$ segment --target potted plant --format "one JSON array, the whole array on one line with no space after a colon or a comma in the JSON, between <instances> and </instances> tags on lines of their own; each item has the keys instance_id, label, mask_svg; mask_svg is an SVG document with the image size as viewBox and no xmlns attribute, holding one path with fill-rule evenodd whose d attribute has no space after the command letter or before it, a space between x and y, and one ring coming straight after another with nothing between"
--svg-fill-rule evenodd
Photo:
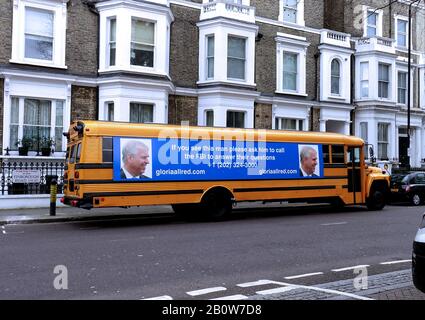
<instances>
[{"instance_id":1,"label":"potted plant","mask_svg":"<svg viewBox=\"0 0 425 320\"><path fill-rule=\"evenodd\" d=\"M18 151L20 156L27 156L28 154L29 149L33 146L33 139L29 137L24 136L21 140L20 138L16 143L17 148L18 146Z\"/></svg>"},{"instance_id":2,"label":"potted plant","mask_svg":"<svg viewBox=\"0 0 425 320\"><path fill-rule=\"evenodd\" d=\"M55 144L55 142L54 138L48 137L43 137L40 144L41 152L42 156L50 156L51 152L52 152L52 148Z\"/></svg>"}]
</instances>

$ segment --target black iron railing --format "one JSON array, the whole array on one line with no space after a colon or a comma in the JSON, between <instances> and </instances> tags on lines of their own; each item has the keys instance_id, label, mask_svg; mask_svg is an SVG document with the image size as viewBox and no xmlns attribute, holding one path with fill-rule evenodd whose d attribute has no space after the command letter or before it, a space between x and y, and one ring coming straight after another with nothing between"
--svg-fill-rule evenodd
<instances>
[{"instance_id":1,"label":"black iron railing","mask_svg":"<svg viewBox=\"0 0 425 320\"><path fill-rule=\"evenodd\" d=\"M52 179L56 179L59 194L63 192L63 179L65 163L65 160L49 161L26 160L12 159L14 160L0 161L0 195L33 194L50 194L50 186Z\"/></svg>"}]
</instances>

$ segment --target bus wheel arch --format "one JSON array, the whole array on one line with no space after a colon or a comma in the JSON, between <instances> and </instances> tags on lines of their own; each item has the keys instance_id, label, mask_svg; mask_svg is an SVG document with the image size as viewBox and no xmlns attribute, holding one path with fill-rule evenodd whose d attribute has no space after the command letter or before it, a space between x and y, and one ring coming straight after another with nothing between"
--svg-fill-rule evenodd
<instances>
[{"instance_id":1,"label":"bus wheel arch","mask_svg":"<svg viewBox=\"0 0 425 320\"><path fill-rule=\"evenodd\" d=\"M366 201L367 208L370 210L382 210L385 206L387 202L389 193L389 189L386 181L374 181L371 186L370 190L369 195Z\"/></svg>"},{"instance_id":2,"label":"bus wheel arch","mask_svg":"<svg viewBox=\"0 0 425 320\"><path fill-rule=\"evenodd\" d=\"M220 220L227 216L231 212L234 199L233 193L227 188L220 186L218 187L213 187L205 191L202 197L200 202L203 212L206 216L206 218L214 220Z\"/></svg>"}]
</instances>

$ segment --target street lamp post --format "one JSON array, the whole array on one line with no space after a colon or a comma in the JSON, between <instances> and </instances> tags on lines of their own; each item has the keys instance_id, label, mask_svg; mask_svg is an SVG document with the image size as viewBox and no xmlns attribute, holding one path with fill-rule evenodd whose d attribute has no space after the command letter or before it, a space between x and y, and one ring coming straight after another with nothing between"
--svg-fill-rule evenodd
<instances>
[{"instance_id":1,"label":"street lamp post","mask_svg":"<svg viewBox=\"0 0 425 320\"><path fill-rule=\"evenodd\" d=\"M422 0L414 0L409 4L408 25L408 81L407 104L407 125L408 147L408 158L407 169L410 170L410 161L411 153L410 149L411 145L410 136L410 120L411 98L411 47L411 43L412 35L411 37L412 29L411 25L412 15L412 5L421 1Z\"/></svg>"}]
</instances>

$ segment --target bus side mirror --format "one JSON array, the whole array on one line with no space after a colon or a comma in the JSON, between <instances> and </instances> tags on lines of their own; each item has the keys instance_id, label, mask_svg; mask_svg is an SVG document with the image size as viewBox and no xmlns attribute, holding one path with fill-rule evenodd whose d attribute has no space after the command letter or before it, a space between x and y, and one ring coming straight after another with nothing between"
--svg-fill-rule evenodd
<instances>
[{"instance_id":1,"label":"bus side mirror","mask_svg":"<svg viewBox=\"0 0 425 320\"><path fill-rule=\"evenodd\" d=\"M374 156L374 152L372 147L369 147L369 152L370 158L373 158Z\"/></svg>"}]
</instances>

